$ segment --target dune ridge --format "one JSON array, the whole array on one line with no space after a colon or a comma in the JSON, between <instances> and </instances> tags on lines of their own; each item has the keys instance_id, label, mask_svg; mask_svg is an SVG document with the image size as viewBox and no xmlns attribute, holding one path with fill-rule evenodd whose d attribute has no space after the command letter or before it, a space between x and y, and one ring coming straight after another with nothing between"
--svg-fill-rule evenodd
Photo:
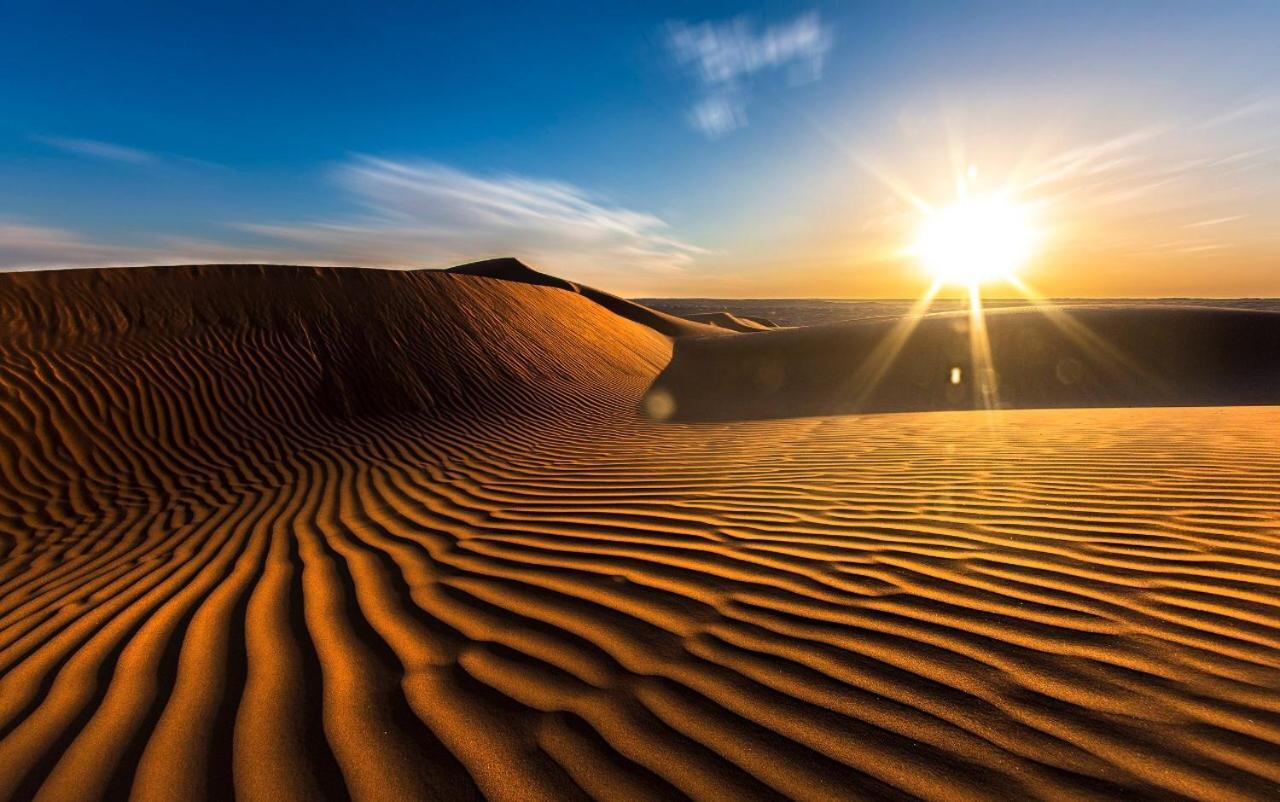
<instances>
[{"instance_id":1,"label":"dune ridge","mask_svg":"<svg viewBox=\"0 0 1280 802\"><path fill-rule=\"evenodd\" d=\"M1274 755L1280 742L1280 409L1269 407L948 412L693 424L652 422L635 411L671 358L673 340L572 290L477 275L268 267L187 267L0 275L0 799L743 799L1274 798L1280 787Z\"/></svg>"},{"instance_id":2,"label":"dune ridge","mask_svg":"<svg viewBox=\"0 0 1280 802\"><path fill-rule=\"evenodd\" d=\"M686 319L702 323L706 323L733 331L741 332L760 331L777 328L776 324L765 318L737 315L724 311L719 312L695 313L687 315Z\"/></svg>"},{"instance_id":3,"label":"dune ridge","mask_svg":"<svg viewBox=\"0 0 1280 802\"><path fill-rule=\"evenodd\" d=\"M668 314L600 290L539 272L513 258L498 258L448 268L445 272L452 274L471 275L537 286L548 286L579 294L622 317L642 324L664 334L675 337L712 336L725 333L720 327Z\"/></svg>"}]
</instances>

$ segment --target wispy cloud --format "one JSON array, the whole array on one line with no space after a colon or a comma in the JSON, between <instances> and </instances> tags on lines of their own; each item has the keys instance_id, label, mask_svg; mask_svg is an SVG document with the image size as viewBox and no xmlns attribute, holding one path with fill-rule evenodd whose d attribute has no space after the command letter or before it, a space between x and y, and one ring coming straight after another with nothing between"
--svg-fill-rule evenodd
<instances>
[{"instance_id":1,"label":"wispy cloud","mask_svg":"<svg viewBox=\"0 0 1280 802\"><path fill-rule=\"evenodd\" d=\"M583 281L600 281L612 287L643 286L645 278L676 272L704 250L675 237L659 217L609 204L568 183L510 175L477 175L429 161L404 161L356 157L334 169L335 183L365 210L346 218L283 223L234 223L229 228L239 234L222 242L160 235L140 244L124 245L95 242L67 229L0 220L0 268L62 267L149 263L212 262L294 262L399 267L440 267L488 257L513 255Z\"/></svg>"},{"instance_id":2,"label":"wispy cloud","mask_svg":"<svg viewBox=\"0 0 1280 802\"><path fill-rule=\"evenodd\" d=\"M515 255L555 269L595 275L640 271L666 272L678 269L703 250L670 235L667 224L656 216L606 204L571 184L512 175L478 176L439 163L358 157L336 169L336 180L366 208L366 214L351 219L287 224L245 224L243 230L294 243L327 258L366 264L438 266L488 256Z\"/></svg>"},{"instance_id":3,"label":"wispy cloud","mask_svg":"<svg viewBox=\"0 0 1280 802\"><path fill-rule=\"evenodd\" d=\"M1176 250L1181 253L1195 253L1221 250L1230 246L1226 243L1205 243L1207 244L1191 245L1179 248Z\"/></svg>"},{"instance_id":4,"label":"wispy cloud","mask_svg":"<svg viewBox=\"0 0 1280 802\"><path fill-rule=\"evenodd\" d=\"M0 270L119 266L123 265L238 262L289 262L294 254L284 249L275 250L171 236L159 236L142 243L117 244L92 239L69 229L9 219L0 221ZM317 260L317 264L332 264L327 261Z\"/></svg>"},{"instance_id":5,"label":"wispy cloud","mask_svg":"<svg viewBox=\"0 0 1280 802\"><path fill-rule=\"evenodd\" d=\"M102 141L87 139L35 135L31 137L32 140L64 152L79 156L108 161L135 164L148 164L156 162L158 158L155 154L127 146Z\"/></svg>"},{"instance_id":6,"label":"wispy cloud","mask_svg":"<svg viewBox=\"0 0 1280 802\"><path fill-rule=\"evenodd\" d=\"M1141 155L1141 147L1169 132L1172 128L1167 125L1151 125L1103 140L1075 147L1050 157L1037 166L1028 188L1051 185L1070 180L1087 178L1110 173L1130 167Z\"/></svg>"},{"instance_id":7,"label":"wispy cloud","mask_svg":"<svg viewBox=\"0 0 1280 802\"><path fill-rule=\"evenodd\" d=\"M1262 97L1243 103L1204 120L1198 126L1202 128L1214 128L1237 122L1242 119L1273 112L1280 108L1280 98L1274 97Z\"/></svg>"},{"instance_id":8,"label":"wispy cloud","mask_svg":"<svg viewBox=\"0 0 1280 802\"><path fill-rule=\"evenodd\" d=\"M768 26L758 33L752 20L744 17L723 21L692 24L677 20L667 24L667 42L676 60L697 75L704 96L693 107L689 116L691 124L709 137L718 137L747 124L746 109L754 76L762 71L784 69L792 85L821 78L825 56L832 44L832 35L815 10L786 23Z\"/></svg>"},{"instance_id":9,"label":"wispy cloud","mask_svg":"<svg viewBox=\"0 0 1280 802\"><path fill-rule=\"evenodd\" d=\"M1069 247L1160 258L1172 255L1212 254L1245 244L1268 241L1274 228L1268 216L1255 210L1273 208L1270 174L1274 171L1275 146L1264 123L1276 121L1280 106L1269 98L1236 105L1200 120L1180 116L1066 150L1025 168L1031 178L1022 188L1036 199L1055 206L1053 217L1063 223L1063 232L1072 238ZM1173 240L1162 239L1175 231L1183 236Z\"/></svg>"},{"instance_id":10,"label":"wispy cloud","mask_svg":"<svg viewBox=\"0 0 1280 802\"><path fill-rule=\"evenodd\" d=\"M223 170L228 169L223 165L202 159L171 153L149 151L121 144L91 139L41 135L29 135L30 140L65 154L76 157L139 167L158 168L189 168Z\"/></svg>"},{"instance_id":11,"label":"wispy cloud","mask_svg":"<svg viewBox=\"0 0 1280 802\"><path fill-rule=\"evenodd\" d=\"M692 107L689 113L689 123L710 138L716 138L746 125L745 100L737 93L724 92L703 98Z\"/></svg>"},{"instance_id":12,"label":"wispy cloud","mask_svg":"<svg viewBox=\"0 0 1280 802\"><path fill-rule=\"evenodd\" d=\"M1200 228L1219 225L1245 219L1247 215L1233 215L1231 216L1221 217L1196 221L1185 225L1184 228Z\"/></svg>"},{"instance_id":13,"label":"wispy cloud","mask_svg":"<svg viewBox=\"0 0 1280 802\"><path fill-rule=\"evenodd\" d=\"M0 269L93 266L161 261L161 255L153 248L142 246L136 247L96 242L68 229L34 224L23 220L0 220Z\"/></svg>"}]
</instances>

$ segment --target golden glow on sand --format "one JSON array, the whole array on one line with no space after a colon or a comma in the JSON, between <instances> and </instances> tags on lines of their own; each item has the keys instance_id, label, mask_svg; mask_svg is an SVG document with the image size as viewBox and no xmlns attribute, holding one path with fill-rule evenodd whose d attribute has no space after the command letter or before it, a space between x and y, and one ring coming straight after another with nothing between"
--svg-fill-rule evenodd
<instances>
[{"instance_id":1,"label":"golden glow on sand","mask_svg":"<svg viewBox=\"0 0 1280 802\"><path fill-rule=\"evenodd\" d=\"M995 279L1008 279L1030 256L1038 238L1028 208L998 195L990 196L964 198L951 206L926 212L912 252L937 280L946 285L973 287Z\"/></svg>"}]
</instances>

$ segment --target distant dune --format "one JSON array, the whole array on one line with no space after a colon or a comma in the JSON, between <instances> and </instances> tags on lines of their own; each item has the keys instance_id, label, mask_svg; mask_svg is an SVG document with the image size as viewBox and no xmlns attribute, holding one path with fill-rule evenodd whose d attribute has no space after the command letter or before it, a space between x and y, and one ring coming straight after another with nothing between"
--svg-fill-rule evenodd
<instances>
[{"instance_id":1,"label":"distant dune","mask_svg":"<svg viewBox=\"0 0 1280 802\"><path fill-rule=\"evenodd\" d=\"M776 324L764 318L757 318L746 316L739 316L728 312L690 313L686 318L696 322L705 323L738 332L758 331L776 328Z\"/></svg>"},{"instance_id":2,"label":"distant dune","mask_svg":"<svg viewBox=\"0 0 1280 802\"><path fill-rule=\"evenodd\" d=\"M654 392L674 404L674 415L684 420L715 420L872 412L986 408L990 404L1011 408L1280 404L1280 313L1181 306L1073 306L1012 308L987 311L984 323L991 356L989 394L978 383L982 359L975 360L968 313L925 315L914 328L903 328L902 318L885 318L773 331L715 340L686 339L677 344L673 360L655 384ZM901 342L896 355L886 344Z\"/></svg>"},{"instance_id":3,"label":"distant dune","mask_svg":"<svg viewBox=\"0 0 1280 802\"><path fill-rule=\"evenodd\" d=\"M898 321L742 333L664 313L500 259L439 273L267 266L165 267L0 274L0 799L737 799L1278 799L1280 777L1280 407L1168 405L1276 403L1279 316L1207 310L1070 310L1069 337L1042 313L1018 310L991 314L988 327L1002 402L1076 408L752 419L860 409L932 409L972 399L964 318L926 318L871 393L867 365ZM1106 404L1154 404L1150 409L1083 409Z\"/></svg>"},{"instance_id":4,"label":"distant dune","mask_svg":"<svg viewBox=\"0 0 1280 802\"><path fill-rule=\"evenodd\" d=\"M655 298L635 300L640 304L678 316L695 319L700 315L727 312L738 317L767 320L779 327L794 327L820 325L881 317L898 317L908 314L918 299L744 299ZM1192 306L1280 312L1280 297L1267 298L1095 298L1081 299L1066 298L1052 299L1052 303L1061 306L1127 306L1141 308L1151 306ZM968 298L936 298L928 305L931 313L967 311ZM1025 307L1030 303L1025 297L1011 298L984 298L982 303L986 309Z\"/></svg>"}]
</instances>

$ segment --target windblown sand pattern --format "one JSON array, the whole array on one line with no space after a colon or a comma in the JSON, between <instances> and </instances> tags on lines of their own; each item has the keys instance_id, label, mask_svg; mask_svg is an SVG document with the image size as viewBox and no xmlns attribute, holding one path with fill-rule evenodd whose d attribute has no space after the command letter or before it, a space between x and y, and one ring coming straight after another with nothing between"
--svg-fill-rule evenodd
<instances>
[{"instance_id":1,"label":"windblown sand pattern","mask_svg":"<svg viewBox=\"0 0 1280 802\"><path fill-rule=\"evenodd\" d=\"M636 409L672 353L671 339L574 292L468 275L280 268L174 268L0 275L0 798L83 799L769 799L1277 798L1280 778L1280 407L944 412L698 424L649 422Z\"/></svg>"}]
</instances>

